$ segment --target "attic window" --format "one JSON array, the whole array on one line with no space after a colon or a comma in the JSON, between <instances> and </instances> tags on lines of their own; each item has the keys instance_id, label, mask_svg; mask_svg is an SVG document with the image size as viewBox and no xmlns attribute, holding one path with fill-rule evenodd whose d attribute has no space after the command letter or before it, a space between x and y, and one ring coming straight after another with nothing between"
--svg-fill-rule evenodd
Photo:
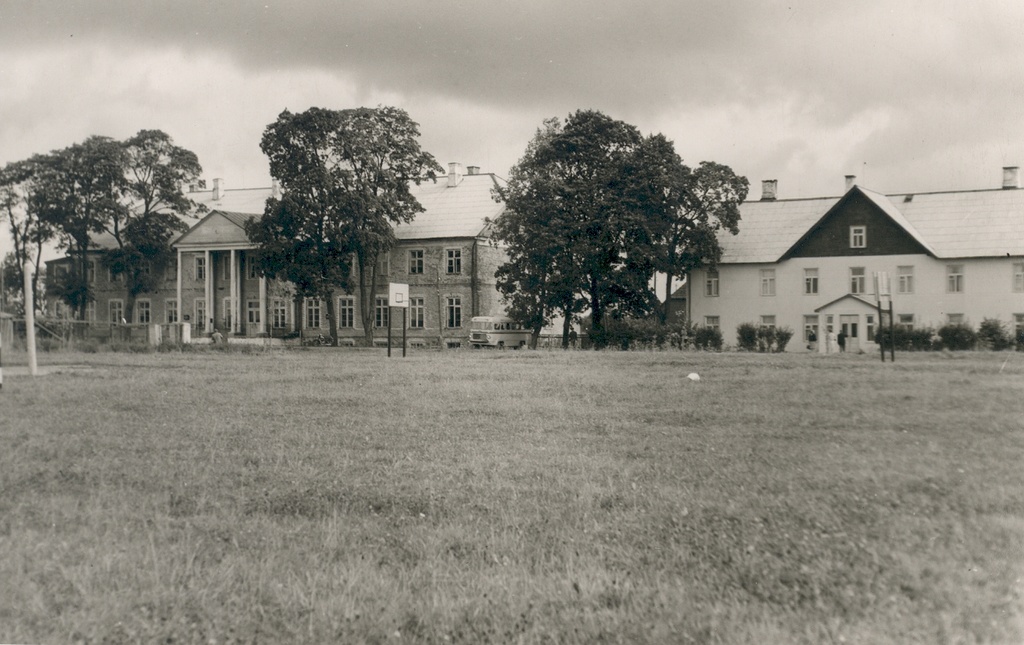
<instances>
[{"instance_id":1,"label":"attic window","mask_svg":"<svg viewBox=\"0 0 1024 645\"><path fill-rule=\"evenodd\" d=\"M911 194L906 194L904 198L904 203L908 203L912 201L915 195Z\"/></svg>"},{"instance_id":2,"label":"attic window","mask_svg":"<svg viewBox=\"0 0 1024 645\"><path fill-rule=\"evenodd\" d=\"M850 226L850 248L866 248L866 226Z\"/></svg>"}]
</instances>

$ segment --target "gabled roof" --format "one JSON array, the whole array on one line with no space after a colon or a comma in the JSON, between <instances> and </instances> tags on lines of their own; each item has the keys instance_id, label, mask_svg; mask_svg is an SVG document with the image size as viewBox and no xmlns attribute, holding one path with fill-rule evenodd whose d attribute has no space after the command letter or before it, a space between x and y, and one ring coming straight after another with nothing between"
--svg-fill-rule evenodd
<instances>
[{"instance_id":1,"label":"gabled roof","mask_svg":"<svg viewBox=\"0 0 1024 645\"><path fill-rule=\"evenodd\" d=\"M174 247L189 246L229 246L248 245L249 241L244 229L246 222L260 216L256 214L213 210L204 217L194 226L172 243Z\"/></svg>"},{"instance_id":2,"label":"gabled roof","mask_svg":"<svg viewBox=\"0 0 1024 645\"><path fill-rule=\"evenodd\" d=\"M815 309L814 312L819 313L842 301L851 300L862 304L871 309L876 309L876 304L856 294L846 294L827 303Z\"/></svg>"},{"instance_id":3,"label":"gabled roof","mask_svg":"<svg viewBox=\"0 0 1024 645\"><path fill-rule=\"evenodd\" d=\"M887 195L855 186L847 192L859 191L934 256L940 258L1024 256L1024 189L1008 189L911 194L902 193ZM740 233L735 236L724 232L720 237L723 252L722 263L776 263L835 208L844 197L821 197L823 198L747 202L741 205Z\"/></svg>"}]
</instances>

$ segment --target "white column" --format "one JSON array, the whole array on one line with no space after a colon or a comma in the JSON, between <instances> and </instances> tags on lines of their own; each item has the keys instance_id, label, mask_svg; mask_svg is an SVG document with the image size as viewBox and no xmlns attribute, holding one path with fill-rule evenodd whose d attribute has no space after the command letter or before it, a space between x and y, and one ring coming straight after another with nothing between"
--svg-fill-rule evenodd
<instances>
[{"instance_id":1,"label":"white column","mask_svg":"<svg viewBox=\"0 0 1024 645\"><path fill-rule=\"evenodd\" d=\"M213 292L212 277L213 273L212 258L212 252L208 249L204 251L205 257L205 291L204 295L206 302L206 308L205 319L202 323L202 328L207 334L212 333L213 329L212 318L214 313Z\"/></svg>"},{"instance_id":2,"label":"white column","mask_svg":"<svg viewBox=\"0 0 1024 645\"><path fill-rule=\"evenodd\" d=\"M259 303L260 317L258 327L258 332L261 334L265 334L267 327L266 323L267 315L267 282L265 276L260 276L259 281Z\"/></svg>"},{"instance_id":3,"label":"white column","mask_svg":"<svg viewBox=\"0 0 1024 645\"><path fill-rule=\"evenodd\" d=\"M230 293L231 315L231 330L232 334L237 334L240 326L239 314L238 291L238 277L236 267L238 256L235 249L230 249Z\"/></svg>"},{"instance_id":4,"label":"white column","mask_svg":"<svg viewBox=\"0 0 1024 645\"><path fill-rule=\"evenodd\" d=\"M177 251L177 272L176 281L177 321L179 324L184 322L184 314L182 304L182 252L179 248Z\"/></svg>"}]
</instances>

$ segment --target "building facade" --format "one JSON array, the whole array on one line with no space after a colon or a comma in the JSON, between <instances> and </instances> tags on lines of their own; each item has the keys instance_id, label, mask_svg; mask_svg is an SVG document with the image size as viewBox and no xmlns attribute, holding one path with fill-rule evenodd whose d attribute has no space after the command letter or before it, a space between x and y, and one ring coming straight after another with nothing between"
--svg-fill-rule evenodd
<instances>
[{"instance_id":1,"label":"building facade","mask_svg":"<svg viewBox=\"0 0 1024 645\"><path fill-rule=\"evenodd\" d=\"M976 327L986 318L998 319L1012 330L1024 329L1024 198L1016 168L1005 168L1003 187L992 190L883 195L859 186L849 176L847 192L840 197L786 200L775 199L775 182L765 182L761 201L742 204L739 235L722 235L723 257L717 269L697 271L687 280L689 317L694 323L718 327L727 343L735 340L735 330L741 323L792 328L796 333L786 351L829 351L824 339L829 331L845 333L847 351L877 351L876 274L890 287L895 324L917 328L937 328L950 323L963 323Z\"/></svg>"}]
</instances>

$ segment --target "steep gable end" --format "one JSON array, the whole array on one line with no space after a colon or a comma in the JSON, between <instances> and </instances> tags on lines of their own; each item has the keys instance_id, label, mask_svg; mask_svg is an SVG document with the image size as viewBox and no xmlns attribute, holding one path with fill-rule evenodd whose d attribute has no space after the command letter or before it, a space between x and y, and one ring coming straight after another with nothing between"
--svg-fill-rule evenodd
<instances>
[{"instance_id":1,"label":"steep gable end","mask_svg":"<svg viewBox=\"0 0 1024 645\"><path fill-rule=\"evenodd\" d=\"M783 258L920 254L935 255L932 251L895 207L882 195L854 187L842 198L787 251Z\"/></svg>"},{"instance_id":2,"label":"steep gable end","mask_svg":"<svg viewBox=\"0 0 1024 645\"><path fill-rule=\"evenodd\" d=\"M250 243L243 228L246 220L256 217L256 215L237 213L215 210L208 214L194 226L180 237L172 245L176 247L199 246L230 246Z\"/></svg>"}]
</instances>

